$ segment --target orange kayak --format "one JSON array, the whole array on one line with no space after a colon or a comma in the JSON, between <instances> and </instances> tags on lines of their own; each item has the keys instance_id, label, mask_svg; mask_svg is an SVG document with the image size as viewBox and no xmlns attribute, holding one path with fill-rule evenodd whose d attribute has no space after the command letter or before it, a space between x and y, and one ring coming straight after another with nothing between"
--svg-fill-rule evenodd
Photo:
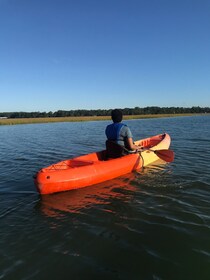
<instances>
[{"instance_id":1,"label":"orange kayak","mask_svg":"<svg viewBox=\"0 0 210 280\"><path fill-rule=\"evenodd\" d=\"M77 157L59 162L42 169L35 174L34 179L35 186L40 194L50 194L58 192L81 188L103 182L137 170L154 162L159 159L155 152L162 149L166 150L170 147L171 140L169 135L165 133L141 140L135 141L135 145L140 145L144 147L143 151L139 153L134 153L114 159L107 159L105 150Z\"/></svg>"}]
</instances>

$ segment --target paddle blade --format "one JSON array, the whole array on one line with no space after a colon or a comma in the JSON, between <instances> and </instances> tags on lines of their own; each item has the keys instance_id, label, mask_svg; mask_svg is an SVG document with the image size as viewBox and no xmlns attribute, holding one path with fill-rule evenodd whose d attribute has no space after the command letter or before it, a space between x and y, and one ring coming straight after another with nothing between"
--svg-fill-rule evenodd
<instances>
[{"instance_id":1,"label":"paddle blade","mask_svg":"<svg viewBox=\"0 0 210 280\"><path fill-rule=\"evenodd\" d=\"M174 152L171 150L164 149L162 150L157 150L153 152L158 156L158 157L167 162L172 162L174 159Z\"/></svg>"}]
</instances>

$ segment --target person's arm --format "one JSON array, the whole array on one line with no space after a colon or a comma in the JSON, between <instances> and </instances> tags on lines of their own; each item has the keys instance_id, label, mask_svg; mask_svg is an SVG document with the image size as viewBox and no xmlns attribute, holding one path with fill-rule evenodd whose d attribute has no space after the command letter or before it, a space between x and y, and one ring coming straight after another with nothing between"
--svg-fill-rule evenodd
<instances>
[{"instance_id":1,"label":"person's arm","mask_svg":"<svg viewBox=\"0 0 210 280\"><path fill-rule=\"evenodd\" d=\"M131 138L127 138L127 144L130 150L140 150L143 148L140 146L136 145L133 143L133 139Z\"/></svg>"}]
</instances>

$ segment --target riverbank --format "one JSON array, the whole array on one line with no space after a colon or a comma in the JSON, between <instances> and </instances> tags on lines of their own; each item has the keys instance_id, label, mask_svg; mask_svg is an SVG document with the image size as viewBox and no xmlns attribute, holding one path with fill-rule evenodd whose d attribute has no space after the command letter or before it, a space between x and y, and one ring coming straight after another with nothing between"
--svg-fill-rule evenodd
<instances>
[{"instance_id":1,"label":"riverbank","mask_svg":"<svg viewBox=\"0 0 210 280\"><path fill-rule=\"evenodd\" d=\"M110 120L110 116L83 116L79 117L60 117L40 118L26 118L6 119L0 119L0 125L11 125L24 124L46 123L67 122L78 122L91 121L95 121ZM124 120L137 119L157 118L176 117L185 116L200 115L198 114L153 114L149 115L127 115L123 117Z\"/></svg>"}]
</instances>

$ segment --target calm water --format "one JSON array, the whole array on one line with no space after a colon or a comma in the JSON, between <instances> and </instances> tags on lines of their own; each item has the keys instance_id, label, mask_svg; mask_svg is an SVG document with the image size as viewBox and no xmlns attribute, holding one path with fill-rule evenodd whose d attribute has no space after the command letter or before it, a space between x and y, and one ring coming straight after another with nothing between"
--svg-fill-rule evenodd
<instances>
[{"instance_id":1,"label":"calm water","mask_svg":"<svg viewBox=\"0 0 210 280\"><path fill-rule=\"evenodd\" d=\"M172 141L171 149L177 154L173 164L156 164L149 168L95 186L73 191L41 197L37 193L33 184L32 176L38 169L63 159L103 149L105 140L104 129L108 122L67 123L7 126L0 126L0 279L16 280L25 279L92 279L142 279L167 280L210 279L210 117L200 117L169 118L161 119L127 121L133 132L134 139L142 138L167 131L171 135Z\"/></svg>"}]
</instances>

